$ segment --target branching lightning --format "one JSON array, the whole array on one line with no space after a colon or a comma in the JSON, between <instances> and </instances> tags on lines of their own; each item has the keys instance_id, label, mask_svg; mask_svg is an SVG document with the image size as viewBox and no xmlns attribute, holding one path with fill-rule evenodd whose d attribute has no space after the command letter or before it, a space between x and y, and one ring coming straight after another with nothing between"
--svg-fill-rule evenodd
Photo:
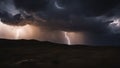
<instances>
[{"instance_id":1,"label":"branching lightning","mask_svg":"<svg viewBox=\"0 0 120 68\"><path fill-rule=\"evenodd\" d=\"M67 32L64 32L65 37L67 41L67 44L70 45L71 45L71 41L69 37Z\"/></svg>"}]
</instances>

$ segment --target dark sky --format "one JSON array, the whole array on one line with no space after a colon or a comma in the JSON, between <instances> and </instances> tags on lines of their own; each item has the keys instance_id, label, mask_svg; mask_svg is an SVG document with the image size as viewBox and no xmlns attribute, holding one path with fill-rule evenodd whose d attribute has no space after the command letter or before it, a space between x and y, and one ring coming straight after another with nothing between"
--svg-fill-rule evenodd
<instances>
[{"instance_id":1,"label":"dark sky","mask_svg":"<svg viewBox=\"0 0 120 68\"><path fill-rule=\"evenodd\" d=\"M37 1L31 0L4 0L0 2L2 3L1 6L0 11L1 11L0 15L2 18L2 20L9 24L16 24L21 23L18 21L20 21L24 18L25 19L33 19L39 22L40 20L40 23L38 24L43 25L52 28L54 28L59 30L82 31L80 30L91 31L103 31L104 33L104 30L109 23L109 21L106 21L105 18L107 19L111 17L106 15L110 15L114 14L113 16L116 14L112 13L111 13L114 8L119 5L119 0L35 0ZM10 5L14 5L15 7L15 8L8 6ZM56 6L55 3L56 2L59 7ZM13 12L14 14L16 10L16 14L12 15ZM46 22L42 21L44 20L48 22ZM5 7L7 8L4 8ZM11 9L8 9L9 8ZM17 20L17 23L16 22Z\"/></svg>"},{"instance_id":2,"label":"dark sky","mask_svg":"<svg viewBox=\"0 0 120 68\"><path fill-rule=\"evenodd\" d=\"M95 35L96 36L103 36L102 37L100 40L107 40L103 38L108 38L117 40L119 42L120 27L119 23L120 7L120 0L0 0L0 15L1 19L5 24L14 25L21 25L27 24L20 21L26 20L35 21L38 25L43 27L44 25L45 29L47 29L56 30L74 32L88 32ZM97 38L99 42L99 38L100 37L95 37L93 39L97 40L95 39Z\"/></svg>"}]
</instances>

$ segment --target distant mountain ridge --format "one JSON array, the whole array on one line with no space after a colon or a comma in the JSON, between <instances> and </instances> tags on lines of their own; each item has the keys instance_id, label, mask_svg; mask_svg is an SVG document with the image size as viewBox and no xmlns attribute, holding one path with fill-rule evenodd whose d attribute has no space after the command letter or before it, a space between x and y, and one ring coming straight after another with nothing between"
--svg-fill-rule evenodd
<instances>
[{"instance_id":1,"label":"distant mountain ridge","mask_svg":"<svg viewBox=\"0 0 120 68\"><path fill-rule=\"evenodd\" d=\"M38 43L42 43L40 41L34 40L33 39L29 40L22 39L18 40L6 39L0 39L0 44L1 44L14 43L13 44L15 43L16 44L22 43L20 44L28 44L32 43L33 44ZM49 43L46 41L44 41L44 43ZM7 42L8 43L6 43L6 42Z\"/></svg>"},{"instance_id":2,"label":"distant mountain ridge","mask_svg":"<svg viewBox=\"0 0 120 68\"><path fill-rule=\"evenodd\" d=\"M84 45L86 44L82 45L84 44L74 45L69 45L65 44L55 43L47 41L40 41L32 39L28 40L22 39L17 40L9 39L0 39L0 47L4 46L2 47L7 46L29 46L27 45L32 46L60 46L73 47L101 47L99 48L106 47L120 47L118 46L114 45L116 46L112 45L113 46L105 45L106 46L103 45L99 46L95 45L97 46L93 45Z\"/></svg>"}]
</instances>

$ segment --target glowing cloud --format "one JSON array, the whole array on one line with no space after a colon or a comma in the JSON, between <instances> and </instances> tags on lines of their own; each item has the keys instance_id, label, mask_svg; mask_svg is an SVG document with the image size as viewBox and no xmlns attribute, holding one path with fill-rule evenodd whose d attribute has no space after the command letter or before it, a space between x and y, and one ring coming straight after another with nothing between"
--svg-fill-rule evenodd
<instances>
[{"instance_id":1,"label":"glowing cloud","mask_svg":"<svg viewBox=\"0 0 120 68\"><path fill-rule=\"evenodd\" d=\"M56 8L60 9L64 9L64 8L58 5L57 1L55 1L54 5L55 3Z\"/></svg>"},{"instance_id":2,"label":"glowing cloud","mask_svg":"<svg viewBox=\"0 0 120 68\"><path fill-rule=\"evenodd\" d=\"M112 23L109 24L112 26L116 27L120 27L120 20L119 19L115 19L115 21L114 19Z\"/></svg>"},{"instance_id":3,"label":"glowing cloud","mask_svg":"<svg viewBox=\"0 0 120 68\"><path fill-rule=\"evenodd\" d=\"M120 33L120 19L113 19L113 22L109 24L109 26L112 32L115 33Z\"/></svg>"},{"instance_id":4,"label":"glowing cloud","mask_svg":"<svg viewBox=\"0 0 120 68\"><path fill-rule=\"evenodd\" d=\"M16 27L15 32L16 32L15 36L16 34L15 39L25 38L33 35L32 31L33 32L34 32L32 28L33 28L33 27L29 25L25 25L25 26Z\"/></svg>"},{"instance_id":5,"label":"glowing cloud","mask_svg":"<svg viewBox=\"0 0 120 68\"><path fill-rule=\"evenodd\" d=\"M39 29L40 30L39 28L33 25L29 25L29 24L22 26L13 26L7 25L3 23L0 21L0 38L13 39L34 39L36 36L36 32L37 34Z\"/></svg>"}]
</instances>

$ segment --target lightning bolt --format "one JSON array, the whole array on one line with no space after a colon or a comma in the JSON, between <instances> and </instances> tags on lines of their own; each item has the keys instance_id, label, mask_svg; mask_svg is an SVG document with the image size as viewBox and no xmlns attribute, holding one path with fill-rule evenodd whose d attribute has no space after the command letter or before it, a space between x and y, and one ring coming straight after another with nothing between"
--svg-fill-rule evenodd
<instances>
[{"instance_id":1,"label":"lightning bolt","mask_svg":"<svg viewBox=\"0 0 120 68\"><path fill-rule=\"evenodd\" d=\"M18 39L20 35L20 30L18 28L16 31L16 39Z\"/></svg>"},{"instance_id":2,"label":"lightning bolt","mask_svg":"<svg viewBox=\"0 0 120 68\"><path fill-rule=\"evenodd\" d=\"M64 32L65 37L67 41L67 44L70 45L71 45L71 42L67 32Z\"/></svg>"},{"instance_id":3,"label":"lightning bolt","mask_svg":"<svg viewBox=\"0 0 120 68\"><path fill-rule=\"evenodd\" d=\"M21 31L21 29L17 29L16 32L16 39L19 39Z\"/></svg>"}]
</instances>

